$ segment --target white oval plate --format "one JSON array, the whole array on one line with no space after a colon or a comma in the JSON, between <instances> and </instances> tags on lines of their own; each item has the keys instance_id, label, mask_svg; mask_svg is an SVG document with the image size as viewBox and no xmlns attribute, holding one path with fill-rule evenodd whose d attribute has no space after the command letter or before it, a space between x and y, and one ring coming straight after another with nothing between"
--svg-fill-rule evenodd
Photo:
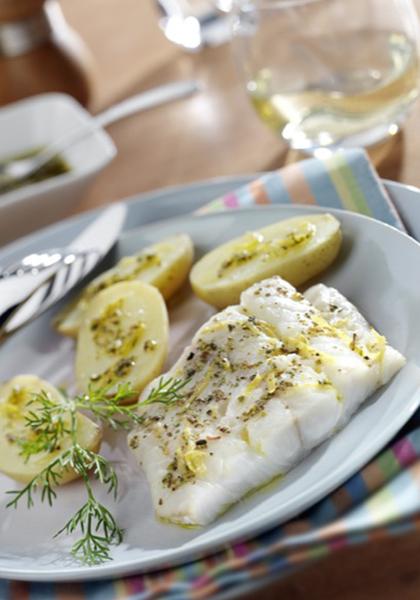
<instances>
[{"instance_id":1,"label":"white oval plate","mask_svg":"<svg viewBox=\"0 0 420 600\"><path fill-rule=\"evenodd\" d=\"M317 449L280 482L243 500L210 526L202 529L188 530L160 523L154 517L147 484L125 448L124 438L108 437L105 452L116 461L121 484L119 501L114 506L106 494L101 496L111 507L119 523L126 531L125 542L113 551L113 561L101 566L87 568L73 562L68 555L71 542L68 538L51 539L53 535L82 502L83 488L77 481L60 489L59 498L52 509L39 503L29 511L22 507L16 511L6 508L5 490L16 488L16 483L0 474L0 577L30 580L80 580L122 575L175 565L214 552L229 543L251 537L264 530L288 520L326 495L359 469L385 445L411 416L420 403L420 324L418 316L418 282L420 278L420 244L392 228L362 216L340 211L331 211L340 219L344 233L344 243L338 261L320 280L336 287L353 301L378 330L386 335L391 343L408 357L408 364L391 383L368 401L342 432ZM189 216L150 225L123 233L116 252L118 256L131 253L142 246L173 233L186 231L193 237L198 255L243 232L298 214L320 212L317 207L278 206L198 217ZM5 342L0 349L0 380L24 372L36 373L55 383L65 384L72 380L73 341L56 336L50 327L51 310ZM171 311L172 333L172 361L186 339L178 333L188 324L188 336L211 314L211 309L187 293L182 301L178 302ZM63 224L48 230L49 241L60 237L65 229ZM0 264L8 253L0 253Z\"/></svg>"}]
</instances>

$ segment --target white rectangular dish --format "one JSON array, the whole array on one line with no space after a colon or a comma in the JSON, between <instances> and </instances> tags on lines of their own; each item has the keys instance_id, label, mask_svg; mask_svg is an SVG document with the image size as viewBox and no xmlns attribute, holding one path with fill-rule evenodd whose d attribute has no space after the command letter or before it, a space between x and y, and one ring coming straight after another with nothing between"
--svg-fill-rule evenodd
<instances>
[{"instance_id":1,"label":"white rectangular dish","mask_svg":"<svg viewBox=\"0 0 420 600\"><path fill-rule=\"evenodd\" d=\"M85 127L92 131L78 142L62 152L63 157L70 167L71 171L0 195L0 246L24 234L58 220L69 214L97 173L106 166L116 153L114 143L106 132L92 126L92 117L76 100L64 94L53 93L35 96L9 105L0 110L0 160L10 158L23 152L41 147L58 139L76 128Z\"/></svg>"}]
</instances>

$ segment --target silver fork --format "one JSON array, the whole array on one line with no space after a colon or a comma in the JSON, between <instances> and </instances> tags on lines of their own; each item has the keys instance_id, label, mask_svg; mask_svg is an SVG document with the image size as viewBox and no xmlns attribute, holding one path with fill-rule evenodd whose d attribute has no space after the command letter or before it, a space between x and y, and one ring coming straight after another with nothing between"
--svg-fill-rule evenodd
<instances>
[{"instance_id":1,"label":"silver fork","mask_svg":"<svg viewBox=\"0 0 420 600\"><path fill-rule=\"evenodd\" d=\"M34 274L30 271L18 277L7 276L0 280L0 338L16 329L33 317L37 316L58 300L95 267L99 262L109 251L115 243L123 226L127 210L125 204L117 203L106 208L88 222L68 244L66 254L71 255L71 259L53 264ZM90 251L92 242L96 248Z\"/></svg>"},{"instance_id":2,"label":"silver fork","mask_svg":"<svg viewBox=\"0 0 420 600\"><path fill-rule=\"evenodd\" d=\"M98 255L98 251L94 249L79 251L72 251L62 248L53 248L39 253L32 253L5 268L0 268L0 279L16 276L19 277L30 273L34 275L61 263L65 265L70 265L78 259L83 257L89 254Z\"/></svg>"},{"instance_id":3,"label":"silver fork","mask_svg":"<svg viewBox=\"0 0 420 600\"><path fill-rule=\"evenodd\" d=\"M97 262L98 251L86 252L82 252L74 253L74 259L69 262L65 262L55 271L51 275L47 280L42 282L26 299L4 312L0 317L0 337L10 333L23 325L34 317L39 315L46 310L62 297L89 273Z\"/></svg>"}]
</instances>

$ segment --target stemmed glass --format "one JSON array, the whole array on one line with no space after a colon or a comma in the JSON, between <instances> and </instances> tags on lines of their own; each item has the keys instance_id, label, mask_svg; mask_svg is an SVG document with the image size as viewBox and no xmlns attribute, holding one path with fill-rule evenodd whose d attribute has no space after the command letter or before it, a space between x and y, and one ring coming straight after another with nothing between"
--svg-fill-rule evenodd
<instances>
[{"instance_id":1,"label":"stemmed glass","mask_svg":"<svg viewBox=\"0 0 420 600\"><path fill-rule=\"evenodd\" d=\"M260 118L293 148L315 153L318 148L342 146L369 146L397 132L408 110L418 95L419 53L419 32L417 15L411 0L300 0L236 0L234 4L233 27L233 43L236 56L251 101Z\"/></svg>"}]
</instances>

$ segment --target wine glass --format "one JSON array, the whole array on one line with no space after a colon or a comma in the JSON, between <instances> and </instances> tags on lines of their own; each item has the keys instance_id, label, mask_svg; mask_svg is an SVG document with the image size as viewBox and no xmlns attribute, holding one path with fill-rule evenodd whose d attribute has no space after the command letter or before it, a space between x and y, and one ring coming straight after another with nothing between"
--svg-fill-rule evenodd
<instances>
[{"instance_id":1,"label":"wine glass","mask_svg":"<svg viewBox=\"0 0 420 600\"><path fill-rule=\"evenodd\" d=\"M233 45L239 67L245 80L247 93L260 118L293 148L316 154L318 149L342 146L368 146L396 133L418 94L419 56L419 32L417 15L412 0L293 0L235 0L233 17Z\"/></svg>"}]
</instances>

